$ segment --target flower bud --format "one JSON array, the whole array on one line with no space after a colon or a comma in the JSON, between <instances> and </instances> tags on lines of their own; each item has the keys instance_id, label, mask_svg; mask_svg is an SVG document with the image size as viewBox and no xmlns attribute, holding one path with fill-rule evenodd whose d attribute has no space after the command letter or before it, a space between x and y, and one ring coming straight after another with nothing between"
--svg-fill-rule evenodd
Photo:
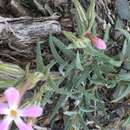
<instances>
[{"instance_id":1,"label":"flower bud","mask_svg":"<svg viewBox=\"0 0 130 130\"><path fill-rule=\"evenodd\" d=\"M106 49L106 45L104 41L104 40L101 39L93 35L89 32L86 32L85 35L85 37L89 38L91 41L91 42L96 48L101 49Z\"/></svg>"}]
</instances>

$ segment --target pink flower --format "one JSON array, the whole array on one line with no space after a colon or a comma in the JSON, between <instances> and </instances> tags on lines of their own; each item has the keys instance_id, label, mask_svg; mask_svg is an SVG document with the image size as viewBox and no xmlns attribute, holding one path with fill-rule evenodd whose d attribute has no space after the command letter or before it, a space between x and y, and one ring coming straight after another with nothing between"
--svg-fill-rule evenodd
<instances>
[{"instance_id":1,"label":"pink flower","mask_svg":"<svg viewBox=\"0 0 130 130\"><path fill-rule=\"evenodd\" d=\"M96 48L101 49L106 49L106 45L104 41L101 39L97 37L96 38L94 43L96 47Z\"/></svg>"},{"instance_id":2,"label":"pink flower","mask_svg":"<svg viewBox=\"0 0 130 130\"><path fill-rule=\"evenodd\" d=\"M13 120L19 129L20 130L33 130L32 126L29 125L25 123L22 119L22 118L27 117L31 117L35 118L41 115L43 111L44 110L40 107L35 105L36 106L30 106L23 108L18 108L19 104L21 100L21 98L20 94L18 90L12 87L8 88L4 93L5 97L7 101L7 103L0 103L0 114L5 115L4 119L1 121L0 122L0 130L8 130L10 128L10 124L11 124Z\"/></svg>"},{"instance_id":3,"label":"pink flower","mask_svg":"<svg viewBox=\"0 0 130 130\"><path fill-rule=\"evenodd\" d=\"M106 45L104 41L101 39L93 35L89 32L86 32L85 35L85 37L89 38L94 46L96 46L96 48L101 49L106 49Z\"/></svg>"}]
</instances>

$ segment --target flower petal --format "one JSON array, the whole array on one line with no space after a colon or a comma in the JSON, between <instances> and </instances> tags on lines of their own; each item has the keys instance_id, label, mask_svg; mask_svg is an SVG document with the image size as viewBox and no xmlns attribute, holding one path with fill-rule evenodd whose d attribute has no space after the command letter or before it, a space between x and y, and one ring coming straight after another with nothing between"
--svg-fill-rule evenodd
<instances>
[{"instance_id":1,"label":"flower petal","mask_svg":"<svg viewBox=\"0 0 130 130\"><path fill-rule=\"evenodd\" d=\"M8 130L12 120L12 118L11 118L9 116L5 117L1 122L0 120L0 130Z\"/></svg>"},{"instance_id":2,"label":"flower petal","mask_svg":"<svg viewBox=\"0 0 130 130\"><path fill-rule=\"evenodd\" d=\"M20 130L33 130L33 128L29 125L24 123L24 121L20 118L19 117L15 119L14 120L16 124L19 129Z\"/></svg>"},{"instance_id":3,"label":"flower petal","mask_svg":"<svg viewBox=\"0 0 130 130\"><path fill-rule=\"evenodd\" d=\"M106 45L104 41L102 39L98 38L96 38L96 41L95 46L99 49L106 49Z\"/></svg>"},{"instance_id":4,"label":"flower petal","mask_svg":"<svg viewBox=\"0 0 130 130\"><path fill-rule=\"evenodd\" d=\"M37 106L28 106L30 107L26 107L20 110L19 111L19 115L23 117L37 117L42 115L43 109L41 107Z\"/></svg>"},{"instance_id":5,"label":"flower petal","mask_svg":"<svg viewBox=\"0 0 130 130\"><path fill-rule=\"evenodd\" d=\"M8 107L8 104L4 103L0 103L0 114L8 114L8 109L9 111Z\"/></svg>"},{"instance_id":6,"label":"flower petal","mask_svg":"<svg viewBox=\"0 0 130 130\"><path fill-rule=\"evenodd\" d=\"M18 107L20 100L20 96L19 91L15 88L11 87L7 89L4 94L5 94L6 100L8 101L9 107L13 109Z\"/></svg>"}]
</instances>

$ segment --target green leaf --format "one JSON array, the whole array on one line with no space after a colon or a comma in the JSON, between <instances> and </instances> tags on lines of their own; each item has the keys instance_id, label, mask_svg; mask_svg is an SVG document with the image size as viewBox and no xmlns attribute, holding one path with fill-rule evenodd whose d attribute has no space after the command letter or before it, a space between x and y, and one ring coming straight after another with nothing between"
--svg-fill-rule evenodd
<instances>
[{"instance_id":1,"label":"green leaf","mask_svg":"<svg viewBox=\"0 0 130 130\"><path fill-rule=\"evenodd\" d=\"M88 23L85 10L83 8L78 0L73 0L74 5L76 9L76 14L75 12L77 27L78 27L77 30L78 28L77 33L81 35L87 30Z\"/></svg>"},{"instance_id":2,"label":"green leaf","mask_svg":"<svg viewBox=\"0 0 130 130\"><path fill-rule=\"evenodd\" d=\"M130 92L130 83L127 87L122 85L123 86L118 87L117 91L115 91L115 97L114 95L115 99L111 101L113 102L117 102L123 98L127 96L128 96L128 95Z\"/></svg>"},{"instance_id":3,"label":"green leaf","mask_svg":"<svg viewBox=\"0 0 130 130\"><path fill-rule=\"evenodd\" d=\"M120 74L117 78L117 80L122 81L126 81L130 82L130 73L125 73L127 74Z\"/></svg>"},{"instance_id":4,"label":"green leaf","mask_svg":"<svg viewBox=\"0 0 130 130\"><path fill-rule=\"evenodd\" d=\"M54 108L53 107L53 112L51 113L50 120L52 120L53 119L55 115L58 111L61 106L62 108L65 103L67 99L67 96L66 95L62 95L59 99Z\"/></svg>"},{"instance_id":5,"label":"green leaf","mask_svg":"<svg viewBox=\"0 0 130 130\"><path fill-rule=\"evenodd\" d=\"M51 51L56 61L61 65L62 64L66 64L66 63L63 58L59 55L54 45L54 42L52 36L50 36L49 39L49 43Z\"/></svg>"},{"instance_id":6,"label":"green leaf","mask_svg":"<svg viewBox=\"0 0 130 130\"><path fill-rule=\"evenodd\" d=\"M67 47L68 46L64 45L64 43L60 41L60 40L55 37L52 36L52 39L54 43L59 49L59 50L69 58L72 59L75 57L75 52L71 50L67 49Z\"/></svg>"},{"instance_id":7,"label":"green leaf","mask_svg":"<svg viewBox=\"0 0 130 130\"><path fill-rule=\"evenodd\" d=\"M41 44L43 43L39 42L37 44L36 53L36 57L37 71L40 72L45 73L46 71L45 65L44 65L41 52Z\"/></svg>"},{"instance_id":8,"label":"green leaf","mask_svg":"<svg viewBox=\"0 0 130 130\"><path fill-rule=\"evenodd\" d=\"M130 36L129 32L123 29L119 28L116 29L119 30L127 39L130 44Z\"/></svg>"},{"instance_id":9,"label":"green leaf","mask_svg":"<svg viewBox=\"0 0 130 130\"><path fill-rule=\"evenodd\" d=\"M18 79L23 77L25 73L20 67L14 64L1 63L0 61L0 77L2 77L2 79Z\"/></svg>"},{"instance_id":10,"label":"green leaf","mask_svg":"<svg viewBox=\"0 0 130 130\"><path fill-rule=\"evenodd\" d=\"M108 42L110 38L109 35L111 27L111 25L112 24L108 23L106 29L105 28L104 41L107 43Z\"/></svg>"},{"instance_id":11,"label":"green leaf","mask_svg":"<svg viewBox=\"0 0 130 130\"><path fill-rule=\"evenodd\" d=\"M87 20L84 9L83 8L78 0L73 0L73 2L76 8L77 12L79 16L80 21L82 22L86 22Z\"/></svg>"},{"instance_id":12,"label":"green leaf","mask_svg":"<svg viewBox=\"0 0 130 130\"><path fill-rule=\"evenodd\" d=\"M18 80L0 80L0 88L8 88L8 87L16 85L17 81Z\"/></svg>"},{"instance_id":13,"label":"green leaf","mask_svg":"<svg viewBox=\"0 0 130 130\"><path fill-rule=\"evenodd\" d=\"M89 101L93 100L98 102L99 101L92 93L85 91L83 92L85 93L83 93L86 99Z\"/></svg>"},{"instance_id":14,"label":"green leaf","mask_svg":"<svg viewBox=\"0 0 130 130\"><path fill-rule=\"evenodd\" d=\"M89 130L81 114L77 114L78 121L80 122L83 129L85 130Z\"/></svg>"},{"instance_id":15,"label":"green leaf","mask_svg":"<svg viewBox=\"0 0 130 130\"><path fill-rule=\"evenodd\" d=\"M77 111L67 111L63 113L68 116L73 116L77 114Z\"/></svg>"},{"instance_id":16,"label":"green leaf","mask_svg":"<svg viewBox=\"0 0 130 130\"><path fill-rule=\"evenodd\" d=\"M81 48L85 48L88 46L86 45L90 43L90 40L87 38L85 38L86 43L85 41L84 43L84 38L83 37L79 38L78 38L71 32L63 31L63 33L68 39L69 40L74 44L70 44L68 47L68 49L74 49Z\"/></svg>"},{"instance_id":17,"label":"green leaf","mask_svg":"<svg viewBox=\"0 0 130 130\"><path fill-rule=\"evenodd\" d=\"M45 106L50 100L50 99L53 95L53 91L46 91L46 92L43 99L42 106Z\"/></svg>"},{"instance_id":18,"label":"green leaf","mask_svg":"<svg viewBox=\"0 0 130 130\"><path fill-rule=\"evenodd\" d=\"M82 64L81 63L80 56L79 52L77 52L76 59L76 67L82 71L84 70Z\"/></svg>"},{"instance_id":19,"label":"green leaf","mask_svg":"<svg viewBox=\"0 0 130 130\"><path fill-rule=\"evenodd\" d=\"M93 25L95 21L95 0L91 0L90 3L90 5L88 9L87 14L88 26L87 31L91 31Z\"/></svg>"},{"instance_id":20,"label":"green leaf","mask_svg":"<svg viewBox=\"0 0 130 130\"><path fill-rule=\"evenodd\" d=\"M62 64L61 66L60 64L59 71L63 76L65 76L65 71L64 70L67 64Z\"/></svg>"},{"instance_id":21,"label":"green leaf","mask_svg":"<svg viewBox=\"0 0 130 130\"><path fill-rule=\"evenodd\" d=\"M85 80L89 77L89 73L92 71L88 70L91 68L87 67L89 68L84 69L84 71L82 71L80 75L77 77L76 76L76 80L74 82L73 87L75 88L79 88L83 82L87 81ZM80 90L81 92L81 89Z\"/></svg>"},{"instance_id":22,"label":"green leaf","mask_svg":"<svg viewBox=\"0 0 130 130\"><path fill-rule=\"evenodd\" d=\"M126 53L129 53L128 48L128 44L126 39L124 42L124 44L122 50L121 56L120 56L122 61L124 61L127 56L128 58L128 54ZM130 45L130 44L129 43L129 45Z\"/></svg>"},{"instance_id":23,"label":"green leaf","mask_svg":"<svg viewBox=\"0 0 130 130\"><path fill-rule=\"evenodd\" d=\"M130 126L130 115L125 122L124 121L123 126L128 127L126 126Z\"/></svg>"},{"instance_id":24,"label":"green leaf","mask_svg":"<svg viewBox=\"0 0 130 130\"><path fill-rule=\"evenodd\" d=\"M64 130L75 130L71 127L73 127L73 123L72 125L73 121L70 117L66 117L65 124L66 124Z\"/></svg>"},{"instance_id":25,"label":"green leaf","mask_svg":"<svg viewBox=\"0 0 130 130\"><path fill-rule=\"evenodd\" d=\"M87 113L90 113L96 111L94 109L90 109L88 110L80 107L80 111Z\"/></svg>"}]
</instances>

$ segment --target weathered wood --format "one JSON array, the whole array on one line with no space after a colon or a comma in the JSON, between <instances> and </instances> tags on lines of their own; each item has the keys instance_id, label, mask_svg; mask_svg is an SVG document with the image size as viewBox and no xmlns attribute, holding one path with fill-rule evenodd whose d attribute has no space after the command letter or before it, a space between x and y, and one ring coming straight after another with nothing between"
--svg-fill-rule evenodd
<instances>
[{"instance_id":1,"label":"weathered wood","mask_svg":"<svg viewBox=\"0 0 130 130\"><path fill-rule=\"evenodd\" d=\"M58 18L54 16L51 17L39 18L26 17L12 18L8 18L0 17L0 40L2 41L6 40L6 43L9 39L9 43L11 41L18 43L30 43L35 41L39 38L42 38L48 35L49 34L54 34L61 33L61 27L59 23L56 19Z\"/></svg>"}]
</instances>

